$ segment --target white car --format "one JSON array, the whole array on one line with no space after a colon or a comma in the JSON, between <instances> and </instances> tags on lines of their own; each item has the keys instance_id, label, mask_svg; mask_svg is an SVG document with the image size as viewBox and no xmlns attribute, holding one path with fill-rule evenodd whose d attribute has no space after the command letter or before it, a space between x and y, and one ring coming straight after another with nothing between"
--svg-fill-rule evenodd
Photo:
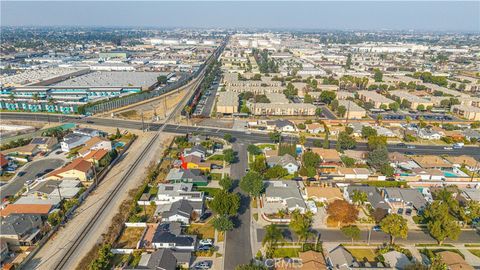
<instances>
[{"instance_id":1,"label":"white car","mask_svg":"<svg viewBox=\"0 0 480 270\"><path fill-rule=\"evenodd\" d=\"M453 150L453 148L449 146L447 146L443 148L445 149L443 150Z\"/></svg>"},{"instance_id":2,"label":"white car","mask_svg":"<svg viewBox=\"0 0 480 270\"><path fill-rule=\"evenodd\" d=\"M213 240L211 239L201 239L199 242L200 247L201 246L206 245L213 245Z\"/></svg>"}]
</instances>

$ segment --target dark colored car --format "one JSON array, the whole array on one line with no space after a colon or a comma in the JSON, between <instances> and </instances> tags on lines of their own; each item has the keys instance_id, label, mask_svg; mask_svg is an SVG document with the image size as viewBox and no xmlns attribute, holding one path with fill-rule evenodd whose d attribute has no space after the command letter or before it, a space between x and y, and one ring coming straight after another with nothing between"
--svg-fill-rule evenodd
<instances>
[{"instance_id":1,"label":"dark colored car","mask_svg":"<svg viewBox=\"0 0 480 270\"><path fill-rule=\"evenodd\" d=\"M411 208L407 208L405 212L406 215L409 216L412 214L412 209Z\"/></svg>"},{"instance_id":2,"label":"dark colored car","mask_svg":"<svg viewBox=\"0 0 480 270\"><path fill-rule=\"evenodd\" d=\"M34 176L37 178L38 178L44 175L45 173L46 172L42 172L38 173Z\"/></svg>"},{"instance_id":3,"label":"dark colored car","mask_svg":"<svg viewBox=\"0 0 480 270\"><path fill-rule=\"evenodd\" d=\"M18 173L18 176L21 177L25 175L27 173L23 171L22 171Z\"/></svg>"},{"instance_id":4,"label":"dark colored car","mask_svg":"<svg viewBox=\"0 0 480 270\"><path fill-rule=\"evenodd\" d=\"M292 179L292 180L297 181L302 181L303 180L302 177L295 177L293 178Z\"/></svg>"},{"instance_id":5,"label":"dark colored car","mask_svg":"<svg viewBox=\"0 0 480 270\"><path fill-rule=\"evenodd\" d=\"M403 208L399 208L397 211L397 214L402 215L404 211L404 209Z\"/></svg>"},{"instance_id":6,"label":"dark colored car","mask_svg":"<svg viewBox=\"0 0 480 270\"><path fill-rule=\"evenodd\" d=\"M406 144L404 143L399 143L395 146L402 147L406 147Z\"/></svg>"},{"instance_id":7,"label":"dark colored car","mask_svg":"<svg viewBox=\"0 0 480 270\"><path fill-rule=\"evenodd\" d=\"M86 123L91 124L95 123L93 122L95 121L87 120Z\"/></svg>"},{"instance_id":8,"label":"dark colored car","mask_svg":"<svg viewBox=\"0 0 480 270\"><path fill-rule=\"evenodd\" d=\"M316 178L312 177L308 178L307 177L307 181L316 181Z\"/></svg>"},{"instance_id":9,"label":"dark colored car","mask_svg":"<svg viewBox=\"0 0 480 270\"><path fill-rule=\"evenodd\" d=\"M44 170L44 172L45 174L50 172L54 170L55 169L48 169Z\"/></svg>"},{"instance_id":10,"label":"dark colored car","mask_svg":"<svg viewBox=\"0 0 480 270\"><path fill-rule=\"evenodd\" d=\"M62 151L60 150L58 151L56 151L55 154L58 155L62 153Z\"/></svg>"},{"instance_id":11,"label":"dark colored car","mask_svg":"<svg viewBox=\"0 0 480 270\"><path fill-rule=\"evenodd\" d=\"M214 247L211 245L203 245L199 247L198 250L199 251L207 251L211 249L212 248Z\"/></svg>"},{"instance_id":12,"label":"dark colored car","mask_svg":"<svg viewBox=\"0 0 480 270\"><path fill-rule=\"evenodd\" d=\"M413 154L415 153L409 151L405 152L405 155L415 155Z\"/></svg>"}]
</instances>

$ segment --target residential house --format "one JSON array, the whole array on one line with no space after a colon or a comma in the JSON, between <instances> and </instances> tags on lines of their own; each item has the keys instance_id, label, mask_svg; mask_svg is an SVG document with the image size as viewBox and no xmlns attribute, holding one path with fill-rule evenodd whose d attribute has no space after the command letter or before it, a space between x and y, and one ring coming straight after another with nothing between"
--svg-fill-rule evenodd
<instances>
[{"instance_id":1,"label":"residential house","mask_svg":"<svg viewBox=\"0 0 480 270\"><path fill-rule=\"evenodd\" d=\"M319 123L311 123L313 124L308 124L306 125L306 129L309 133L316 134L325 132L325 129L323 124Z\"/></svg>"},{"instance_id":2,"label":"residential house","mask_svg":"<svg viewBox=\"0 0 480 270\"><path fill-rule=\"evenodd\" d=\"M479 139L480 141L480 132L476 130L470 129L466 129L462 131L463 133L463 134L467 140L471 140L473 139L478 141Z\"/></svg>"},{"instance_id":3,"label":"residential house","mask_svg":"<svg viewBox=\"0 0 480 270\"><path fill-rule=\"evenodd\" d=\"M205 186L208 184L208 180L207 176L204 175L201 170L197 169L188 169L178 168L174 168L169 171L169 172L166 177L165 180L170 183L191 183L196 186Z\"/></svg>"},{"instance_id":4,"label":"residential house","mask_svg":"<svg viewBox=\"0 0 480 270\"><path fill-rule=\"evenodd\" d=\"M78 147L86 143L92 137L81 134L75 133L71 133L66 135L60 143L61 147L61 151L68 152L74 148Z\"/></svg>"},{"instance_id":5,"label":"residential house","mask_svg":"<svg viewBox=\"0 0 480 270\"><path fill-rule=\"evenodd\" d=\"M154 248L164 248L178 250L186 250L193 251L195 248L197 240L197 235L183 235L181 223L177 222L167 222L165 223L158 224L151 240L151 246Z\"/></svg>"},{"instance_id":6,"label":"residential house","mask_svg":"<svg viewBox=\"0 0 480 270\"><path fill-rule=\"evenodd\" d=\"M44 217L48 216L48 215L53 208L53 205L49 204L9 204L2 209L0 211L0 216L2 217L6 217L12 214L26 214L39 215Z\"/></svg>"},{"instance_id":7,"label":"residential house","mask_svg":"<svg viewBox=\"0 0 480 270\"><path fill-rule=\"evenodd\" d=\"M76 196L80 191L82 187L80 180L64 179L62 180L49 180L41 181L34 185L28 192L38 197L45 198L43 197L51 198L70 199Z\"/></svg>"},{"instance_id":8,"label":"residential house","mask_svg":"<svg viewBox=\"0 0 480 270\"><path fill-rule=\"evenodd\" d=\"M395 269L404 269L409 265L412 263L405 254L402 253L394 250L383 254L384 262L389 266Z\"/></svg>"},{"instance_id":9,"label":"residential house","mask_svg":"<svg viewBox=\"0 0 480 270\"><path fill-rule=\"evenodd\" d=\"M321 161L319 165L319 168L322 173L332 173L337 171L338 167L342 166L342 161L338 152L334 149L326 149L313 147L309 149L315 153L319 155L321 159Z\"/></svg>"},{"instance_id":10,"label":"residential house","mask_svg":"<svg viewBox=\"0 0 480 270\"><path fill-rule=\"evenodd\" d=\"M480 170L480 166L478 161L474 158L470 156L466 155L463 155L459 156L448 156L444 158L454 166L452 167L460 168L464 167L471 172Z\"/></svg>"},{"instance_id":11,"label":"residential house","mask_svg":"<svg viewBox=\"0 0 480 270\"><path fill-rule=\"evenodd\" d=\"M188 142L194 145L199 145L203 142L208 140L209 138L205 135L193 135L188 137Z\"/></svg>"},{"instance_id":12,"label":"residential house","mask_svg":"<svg viewBox=\"0 0 480 270\"><path fill-rule=\"evenodd\" d=\"M328 253L327 262L331 269L351 269L356 266L358 265L355 259L349 251L345 248L343 246L339 245Z\"/></svg>"},{"instance_id":13,"label":"residential house","mask_svg":"<svg viewBox=\"0 0 480 270\"><path fill-rule=\"evenodd\" d=\"M169 204L181 200L186 200L194 202L203 202L204 198L204 193L200 191L193 191L193 183L174 183L172 184L158 184L158 190L157 197L155 201L157 205L162 204Z\"/></svg>"},{"instance_id":14,"label":"residential house","mask_svg":"<svg viewBox=\"0 0 480 270\"><path fill-rule=\"evenodd\" d=\"M192 259L191 252L183 252L173 251L169 249L158 249L152 253L142 253L141 258L135 270L139 269L158 270L168 270L181 268L189 269Z\"/></svg>"},{"instance_id":15,"label":"residential house","mask_svg":"<svg viewBox=\"0 0 480 270\"><path fill-rule=\"evenodd\" d=\"M430 169L418 168L414 168L410 170L419 177L419 180L426 181L441 181L445 178L444 174L441 170L437 169Z\"/></svg>"},{"instance_id":16,"label":"residential house","mask_svg":"<svg viewBox=\"0 0 480 270\"><path fill-rule=\"evenodd\" d=\"M446 161L442 158L440 156L432 155L424 155L420 156L413 156L412 159L421 167L425 169L434 169L447 170L451 170L453 166L452 164Z\"/></svg>"},{"instance_id":17,"label":"residential house","mask_svg":"<svg viewBox=\"0 0 480 270\"><path fill-rule=\"evenodd\" d=\"M317 252L310 250L311 251L301 252L299 253L299 257L302 263L300 268L297 269L301 270L325 270L328 268L327 267L324 256L321 252Z\"/></svg>"},{"instance_id":18,"label":"residential house","mask_svg":"<svg viewBox=\"0 0 480 270\"><path fill-rule=\"evenodd\" d=\"M112 149L112 143L110 140L100 137L96 136L98 137L93 137L87 141L86 140L85 144L78 152L80 156L84 157L90 153L91 151L96 150L102 149L107 151L109 153Z\"/></svg>"},{"instance_id":19,"label":"residential house","mask_svg":"<svg viewBox=\"0 0 480 270\"><path fill-rule=\"evenodd\" d=\"M79 134L84 136L93 137L99 136L101 135L101 131L95 129L89 128L76 128L78 129L74 129L73 132L75 134Z\"/></svg>"},{"instance_id":20,"label":"residential house","mask_svg":"<svg viewBox=\"0 0 480 270\"><path fill-rule=\"evenodd\" d=\"M196 145L189 149L185 149L183 155L185 158L192 155L195 156L196 156L202 159L205 159L207 152L206 148L201 145Z\"/></svg>"},{"instance_id":21,"label":"residential house","mask_svg":"<svg viewBox=\"0 0 480 270\"><path fill-rule=\"evenodd\" d=\"M382 191L385 200L391 205L396 208L403 208L412 207L418 212L424 210L427 204L427 202L423 195L418 189L408 188L384 188Z\"/></svg>"},{"instance_id":22,"label":"residential house","mask_svg":"<svg viewBox=\"0 0 480 270\"><path fill-rule=\"evenodd\" d=\"M30 246L34 244L41 236L41 228L43 225L43 223L41 215L29 214L11 214L1 220L0 238L7 242L9 246L13 250L18 250L22 246Z\"/></svg>"},{"instance_id":23,"label":"residential house","mask_svg":"<svg viewBox=\"0 0 480 270\"><path fill-rule=\"evenodd\" d=\"M3 153L0 153L0 175L1 173L1 172L7 168L9 163L7 158L6 157Z\"/></svg>"},{"instance_id":24,"label":"residential house","mask_svg":"<svg viewBox=\"0 0 480 270\"><path fill-rule=\"evenodd\" d=\"M474 267L467 263L463 257L459 254L452 251L442 251L436 253L440 258L441 261L446 264L448 270L474 270Z\"/></svg>"},{"instance_id":25,"label":"residential house","mask_svg":"<svg viewBox=\"0 0 480 270\"><path fill-rule=\"evenodd\" d=\"M46 175L45 179L77 179L83 182L85 181L89 181L93 178L94 174L93 164L92 163L81 158L77 158L70 163L63 167L55 170Z\"/></svg>"},{"instance_id":26,"label":"residential house","mask_svg":"<svg viewBox=\"0 0 480 270\"><path fill-rule=\"evenodd\" d=\"M2 154L12 156L25 156L28 158L35 156L36 154L40 152L40 151L37 145L33 144L28 144L26 145L17 147L5 150L1 152Z\"/></svg>"},{"instance_id":27,"label":"residential house","mask_svg":"<svg viewBox=\"0 0 480 270\"><path fill-rule=\"evenodd\" d=\"M0 240L0 262L3 266L4 261L6 261L10 256L10 250L8 246L8 244L5 240L1 239Z\"/></svg>"},{"instance_id":28,"label":"residential house","mask_svg":"<svg viewBox=\"0 0 480 270\"><path fill-rule=\"evenodd\" d=\"M265 192L263 196L264 204L263 212L266 214L271 214L278 213L279 210L283 210L288 209L289 212L293 211L297 209L303 213L306 211L307 207L298 187L296 181L265 181Z\"/></svg>"},{"instance_id":29,"label":"residential house","mask_svg":"<svg viewBox=\"0 0 480 270\"><path fill-rule=\"evenodd\" d=\"M339 188L333 187L308 186L305 189L307 198L318 202L329 203L334 201L343 199L343 195Z\"/></svg>"},{"instance_id":30,"label":"residential house","mask_svg":"<svg viewBox=\"0 0 480 270\"><path fill-rule=\"evenodd\" d=\"M56 137L52 136L48 137L37 137L33 138L30 142L30 144L36 145L38 147L39 151L45 152L49 152L53 150L58 143L58 141Z\"/></svg>"},{"instance_id":31,"label":"residential house","mask_svg":"<svg viewBox=\"0 0 480 270\"><path fill-rule=\"evenodd\" d=\"M270 156L266 158L266 161L269 167L272 167L278 165L287 170L289 174L293 174L298 171L299 167L298 163L294 157L288 154L286 154L282 156Z\"/></svg>"},{"instance_id":32,"label":"residential house","mask_svg":"<svg viewBox=\"0 0 480 270\"><path fill-rule=\"evenodd\" d=\"M267 129L272 130L274 130L284 132L295 132L296 130L295 125L292 121L281 119L276 119L278 120L266 121Z\"/></svg>"},{"instance_id":33,"label":"residential house","mask_svg":"<svg viewBox=\"0 0 480 270\"><path fill-rule=\"evenodd\" d=\"M348 202L353 203L352 196L354 192L354 191L364 193L367 195L367 201L366 203L370 204L374 209L379 208L387 210L390 210L390 206L388 204L383 198L379 191L376 187L368 186L359 186L351 185L344 188L344 192L343 193L345 200L350 201Z\"/></svg>"},{"instance_id":34,"label":"residential house","mask_svg":"<svg viewBox=\"0 0 480 270\"><path fill-rule=\"evenodd\" d=\"M384 136L390 138L397 137L396 133L394 132L390 129L382 126L376 125L372 127L377 131L377 135L380 136Z\"/></svg>"},{"instance_id":35,"label":"residential house","mask_svg":"<svg viewBox=\"0 0 480 270\"><path fill-rule=\"evenodd\" d=\"M183 158L182 160L185 165L186 165L187 169L197 169L205 172L209 172L211 168L211 162L205 161L203 160L199 157L195 155L190 155L188 156Z\"/></svg>"},{"instance_id":36,"label":"residential house","mask_svg":"<svg viewBox=\"0 0 480 270\"><path fill-rule=\"evenodd\" d=\"M367 180L371 173L370 172L367 168L345 168L341 167L340 169L339 167L337 173L345 178L345 180Z\"/></svg>"},{"instance_id":37,"label":"residential house","mask_svg":"<svg viewBox=\"0 0 480 270\"><path fill-rule=\"evenodd\" d=\"M417 134L419 138L429 140L437 140L442 139L440 138L444 135L439 132L429 129L419 129Z\"/></svg>"},{"instance_id":38,"label":"residential house","mask_svg":"<svg viewBox=\"0 0 480 270\"><path fill-rule=\"evenodd\" d=\"M174 202L170 204L162 205L157 206L156 214L157 213L161 212L162 221L167 222L180 222L184 224L189 224L191 219L195 220L203 214L204 206L203 202L194 202L186 200L180 200Z\"/></svg>"},{"instance_id":39,"label":"residential house","mask_svg":"<svg viewBox=\"0 0 480 270\"><path fill-rule=\"evenodd\" d=\"M108 150L101 149L97 149L99 150L94 150L89 152L86 156L83 157L83 159L90 162L96 166L100 166L104 160L105 159L109 157L109 152L106 151Z\"/></svg>"}]
</instances>

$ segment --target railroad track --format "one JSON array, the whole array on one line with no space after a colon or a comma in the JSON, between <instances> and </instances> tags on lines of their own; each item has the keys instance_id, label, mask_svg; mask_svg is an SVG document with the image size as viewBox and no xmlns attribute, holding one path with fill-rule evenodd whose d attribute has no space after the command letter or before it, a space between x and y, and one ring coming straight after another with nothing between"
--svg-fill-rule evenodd
<instances>
[{"instance_id":1,"label":"railroad track","mask_svg":"<svg viewBox=\"0 0 480 270\"><path fill-rule=\"evenodd\" d=\"M160 130L152 137L145 148L140 155L135 161L129 168L120 181L109 195L99 210L95 214L92 219L87 225L81 232L79 236L74 240L72 244L67 250L66 254L62 258L58 264L53 268L57 270L63 269L78 247L82 242L84 238L88 235L95 224L103 214L105 210L115 197L127 181L133 172L141 162L160 134Z\"/></svg>"}]
</instances>

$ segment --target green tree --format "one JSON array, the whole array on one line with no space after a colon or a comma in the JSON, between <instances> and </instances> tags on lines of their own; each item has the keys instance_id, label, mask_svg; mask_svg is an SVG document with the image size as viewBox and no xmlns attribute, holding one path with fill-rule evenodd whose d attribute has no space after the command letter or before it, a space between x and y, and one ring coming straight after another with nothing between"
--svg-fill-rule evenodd
<instances>
[{"instance_id":1,"label":"green tree","mask_svg":"<svg viewBox=\"0 0 480 270\"><path fill-rule=\"evenodd\" d=\"M247 264L245 264L236 266L235 270L267 270L267 267L261 264L256 264L252 262L253 263Z\"/></svg>"},{"instance_id":2,"label":"green tree","mask_svg":"<svg viewBox=\"0 0 480 270\"><path fill-rule=\"evenodd\" d=\"M275 165L267 169L265 173L265 178L268 179L278 179L288 175L288 170L279 165Z\"/></svg>"},{"instance_id":3,"label":"green tree","mask_svg":"<svg viewBox=\"0 0 480 270\"><path fill-rule=\"evenodd\" d=\"M209 202L209 206L216 214L221 216L225 215L226 216L235 216L237 213L240 206L240 197L238 193L231 193L225 190L219 190L215 195L213 199Z\"/></svg>"},{"instance_id":4,"label":"green tree","mask_svg":"<svg viewBox=\"0 0 480 270\"><path fill-rule=\"evenodd\" d=\"M240 184L240 188L252 196L257 197L262 193L264 189L264 185L262 176L257 172L253 171L250 171L241 179Z\"/></svg>"},{"instance_id":5,"label":"green tree","mask_svg":"<svg viewBox=\"0 0 480 270\"><path fill-rule=\"evenodd\" d=\"M336 97L336 93L333 91L322 91L319 98L321 102L328 104L330 104Z\"/></svg>"},{"instance_id":6,"label":"green tree","mask_svg":"<svg viewBox=\"0 0 480 270\"><path fill-rule=\"evenodd\" d=\"M281 138L281 133L277 131L273 131L273 132L268 133L269 137L272 142L276 143L280 142Z\"/></svg>"},{"instance_id":7,"label":"green tree","mask_svg":"<svg viewBox=\"0 0 480 270\"><path fill-rule=\"evenodd\" d=\"M254 161L249 164L250 169L253 171L255 171L261 174L263 174L267 169L266 159L265 156L261 155L259 156L257 156Z\"/></svg>"},{"instance_id":8,"label":"green tree","mask_svg":"<svg viewBox=\"0 0 480 270\"><path fill-rule=\"evenodd\" d=\"M356 147L356 142L354 138L349 135L348 134L348 133L343 131L339 133L336 147L338 151L352 149Z\"/></svg>"},{"instance_id":9,"label":"green tree","mask_svg":"<svg viewBox=\"0 0 480 270\"><path fill-rule=\"evenodd\" d=\"M223 232L230 231L234 228L234 224L233 223L228 216L224 215L222 215L214 218L213 223L213 227L217 230Z\"/></svg>"},{"instance_id":10,"label":"green tree","mask_svg":"<svg viewBox=\"0 0 480 270\"><path fill-rule=\"evenodd\" d=\"M381 165L387 164L389 163L388 156L388 151L386 147L382 146L376 148L368 154L367 163L372 167L378 170L383 166Z\"/></svg>"},{"instance_id":11,"label":"green tree","mask_svg":"<svg viewBox=\"0 0 480 270\"><path fill-rule=\"evenodd\" d=\"M425 106L423 104L419 104L416 109L419 111L424 111L425 110Z\"/></svg>"},{"instance_id":12,"label":"green tree","mask_svg":"<svg viewBox=\"0 0 480 270\"><path fill-rule=\"evenodd\" d=\"M340 117L345 117L347 110L345 106L341 105L339 107L338 105L337 111L337 115Z\"/></svg>"},{"instance_id":13,"label":"green tree","mask_svg":"<svg viewBox=\"0 0 480 270\"><path fill-rule=\"evenodd\" d=\"M448 204L442 201L436 200L434 202L428 205L424 212L423 216L427 223L427 227L430 234L433 238L435 238L440 245L448 238L453 240L457 239L461 232L459 226L452 215L450 213Z\"/></svg>"},{"instance_id":14,"label":"green tree","mask_svg":"<svg viewBox=\"0 0 480 270\"><path fill-rule=\"evenodd\" d=\"M377 130L372 127L368 126L363 126L361 132L361 134L363 138L367 138L373 136L377 136Z\"/></svg>"},{"instance_id":15,"label":"green tree","mask_svg":"<svg viewBox=\"0 0 480 270\"><path fill-rule=\"evenodd\" d=\"M248 152L253 155L258 155L262 153L262 150L257 146L253 144L252 144L248 146L247 149Z\"/></svg>"},{"instance_id":16,"label":"green tree","mask_svg":"<svg viewBox=\"0 0 480 270\"><path fill-rule=\"evenodd\" d=\"M231 134L227 133L225 133L223 137L225 141L230 142L234 141L233 140L233 138Z\"/></svg>"},{"instance_id":17,"label":"green tree","mask_svg":"<svg viewBox=\"0 0 480 270\"><path fill-rule=\"evenodd\" d=\"M318 117L322 115L322 108L321 107L317 107L315 111L315 115Z\"/></svg>"},{"instance_id":18,"label":"green tree","mask_svg":"<svg viewBox=\"0 0 480 270\"><path fill-rule=\"evenodd\" d=\"M341 230L343 234L347 237L351 239L352 245L354 241L354 240L358 240L360 237L361 230L356 226L354 225L348 225L350 226L345 226L341 227Z\"/></svg>"},{"instance_id":19,"label":"green tree","mask_svg":"<svg viewBox=\"0 0 480 270\"><path fill-rule=\"evenodd\" d=\"M233 181L229 176L225 175L224 177L220 179L219 184L225 191L230 191L230 190L233 185Z\"/></svg>"},{"instance_id":20,"label":"green tree","mask_svg":"<svg viewBox=\"0 0 480 270\"><path fill-rule=\"evenodd\" d=\"M313 103L314 100L313 99L311 95L307 94L305 94L304 99L304 103Z\"/></svg>"},{"instance_id":21,"label":"green tree","mask_svg":"<svg viewBox=\"0 0 480 270\"><path fill-rule=\"evenodd\" d=\"M373 70L374 72L374 78L375 82L382 82L383 78L383 73L377 68Z\"/></svg>"},{"instance_id":22,"label":"green tree","mask_svg":"<svg viewBox=\"0 0 480 270\"><path fill-rule=\"evenodd\" d=\"M116 132L115 138L118 139L122 137L121 133L120 132L119 127L118 129L117 127Z\"/></svg>"},{"instance_id":23,"label":"green tree","mask_svg":"<svg viewBox=\"0 0 480 270\"><path fill-rule=\"evenodd\" d=\"M380 147L386 147L387 145L387 138L384 136L372 136L368 137L367 145L369 150L371 151Z\"/></svg>"},{"instance_id":24,"label":"green tree","mask_svg":"<svg viewBox=\"0 0 480 270\"><path fill-rule=\"evenodd\" d=\"M397 112L400 108L400 106L398 102L394 102L388 105L389 109L395 112Z\"/></svg>"},{"instance_id":25,"label":"green tree","mask_svg":"<svg viewBox=\"0 0 480 270\"><path fill-rule=\"evenodd\" d=\"M316 168L320 162L321 160L320 156L316 153L309 151L305 151L302 157L302 162L305 167L311 167Z\"/></svg>"},{"instance_id":26,"label":"green tree","mask_svg":"<svg viewBox=\"0 0 480 270\"><path fill-rule=\"evenodd\" d=\"M302 166L299 171L298 170L299 175L309 177L313 177L317 174L316 169L315 167L308 167Z\"/></svg>"},{"instance_id":27,"label":"green tree","mask_svg":"<svg viewBox=\"0 0 480 270\"><path fill-rule=\"evenodd\" d=\"M167 76L162 75L157 77L157 82L160 84L166 84L168 80L167 77Z\"/></svg>"},{"instance_id":28,"label":"green tree","mask_svg":"<svg viewBox=\"0 0 480 270\"><path fill-rule=\"evenodd\" d=\"M311 228L313 221L313 214L310 212L304 213L306 214L301 214L299 210L294 210L291 214L291 220L289 226L289 227L297 236L299 240L300 243L302 240L306 242L311 235L313 234L311 230Z\"/></svg>"},{"instance_id":29,"label":"green tree","mask_svg":"<svg viewBox=\"0 0 480 270\"><path fill-rule=\"evenodd\" d=\"M355 165L356 161L355 159L344 155L345 156L341 156L341 159L343 163L345 166L346 167L353 167Z\"/></svg>"},{"instance_id":30,"label":"green tree","mask_svg":"<svg viewBox=\"0 0 480 270\"><path fill-rule=\"evenodd\" d=\"M389 214L391 215L387 215L380 223L380 226L383 232L389 234L390 238L390 244L394 245L395 238L402 237L400 238L406 239L408 234L408 231L407 220L403 218L403 217L397 214Z\"/></svg>"},{"instance_id":31,"label":"green tree","mask_svg":"<svg viewBox=\"0 0 480 270\"><path fill-rule=\"evenodd\" d=\"M325 137L323 141L323 147L324 149L328 149L330 148L329 133L327 129L325 132Z\"/></svg>"},{"instance_id":32,"label":"green tree","mask_svg":"<svg viewBox=\"0 0 480 270\"><path fill-rule=\"evenodd\" d=\"M114 255L111 251L111 245L109 244L105 244L103 245L102 245L98 253L98 254L97 258L90 263L89 268L91 270L105 270L110 269L110 262Z\"/></svg>"},{"instance_id":33,"label":"green tree","mask_svg":"<svg viewBox=\"0 0 480 270\"><path fill-rule=\"evenodd\" d=\"M366 204L364 203L368 201L368 197L366 193L362 191L357 190L353 190L352 195L352 202L357 205L361 205Z\"/></svg>"},{"instance_id":34,"label":"green tree","mask_svg":"<svg viewBox=\"0 0 480 270\"><path fill-rule=\"evenodd\" d=\"M276 224L270 224L265 227L265 235L262 241L262 245L265 247L266 245L266 257L268 258L272 258L275 250L276 244L283 239L283 235L281 231L277 226Z\"/></svg>"},{"instance_id":35,"label":"green tree","mask_svg":"<svg viewBox=\"0 0 480 270\"><path fill-rule=\"evenodd\" d=\"M232 149L227 149L223 151L224 161L230 164L234 163L236 159L236 152Z\"/></svg>"}]
</instances>

